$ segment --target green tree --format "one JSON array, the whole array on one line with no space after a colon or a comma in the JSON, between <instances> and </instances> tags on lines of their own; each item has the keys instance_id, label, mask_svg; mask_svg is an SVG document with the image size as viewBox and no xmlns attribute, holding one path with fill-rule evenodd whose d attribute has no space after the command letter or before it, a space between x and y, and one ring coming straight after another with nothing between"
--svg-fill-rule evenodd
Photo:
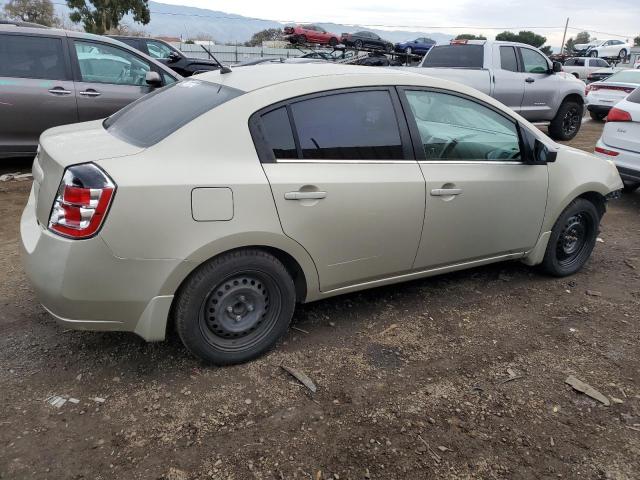
<instances>
[{"instance_id":1,"label":"green tree","mask_svg":"<svg viewBox=\"0 0 640 480\"><path fill-rule=\"evenodd\" d=\"M547 55L551 55L552 51L551 47L547 46L543 46L547 39L543 36L537 34L531 31L521 31L517 34L513 32L505 31L495 36L497 41L503 41L517 42L527 44L538 48Z\"/></svg>"},{"instance_id":2,"label":"green tree","mask_svg":"<svg viewBox=\"0 0 640 480\"><path fill-rule=\"evenodd\" d=\"M257 46L261 46L264 41L273 41L281 39L283 33L281 29L277 28L270 28L255 33L249 41L245 42L245 46L253 47Z\"/></svg>"},{"instance_id":3,"label":"green tree","mask_svg":"<svg viewBox=\"0 0 640 480\"><path fill-rule=\"evenodd\" d=\"M564 54L572 54L574 50L574 46L577 44L581 44L590 43L591 39L589 32L584 31L577 34L575 39L571 37L566 42L564 48Z\"/></svg>"},{"instance_id":4,"label":"green tree","mask_svg":"<svg viewBox=\"0 0 640 480\"><path fill-rule=\"evenodd\" d=\"M60 23L59 19L55 14L54 8L51 0L10 0L4 7L4 11L7 17L16 20L35 23L47 26L56 26Z\"/></svg>"},{"instance_id":5,"label":"green tree","mask_svg":"<svg viewBox=\"0 0 640 480\"><path fill-rule=\"evenodd\" d=\"M460 34L454 38L456 39L454 40L486 40L486 37L482 35L468 34Z\"/></svg>"},{"instance_id":6,"label":"green tree","mask_svg":"<svg viewBox=\"0 0 640 480\"><path fill-rule=\"evenodd\" d=\"M83 23L85 31L90 33L103 34L108 31L117 28L123 17L128 14L132 14L134 22L140 23L144 25L148 24L150 20L150 13L148 5L148 0L67 0L67 5L71 10L69 17L75 23Z\"/></svg>"}]
</instances>

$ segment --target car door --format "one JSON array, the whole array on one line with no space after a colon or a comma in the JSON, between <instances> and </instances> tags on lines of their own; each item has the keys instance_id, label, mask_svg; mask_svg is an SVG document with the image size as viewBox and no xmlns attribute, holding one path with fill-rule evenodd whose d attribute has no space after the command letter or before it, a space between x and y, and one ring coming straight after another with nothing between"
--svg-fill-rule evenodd
<instances>
[{"instance_id":1,"label":"car door","mask_svg":"<svg viewBox=\"0 0 640 480\"><path fill-rule=\"evenodd\" d=\"M520 114L529 120L537 121L544 120L549 120L554 116L555 110L554 103L555 92L561 89L559 83L565 81L558 76L551 74L551 66L548 60L540 53L535 50L524 47L517 47L519 48L525 86L523 99Z\"/></svg>"},{"instance_id":2,"label":"car door","mask_svg":"<svg viewBox=\"0 0 640 480\"><path fill-rule=\"evenodd\" d=\"M519 130L515 121L503 113L472 98L449 92L405 87L402 91L402 100L416 146L416 155L426 182L426 200L425 221L414 269L427 269L506 256L527 251L535 245L540 233L547 199L548 178L546 165L526 165L521 162Z\"/></svg>"},{"instance_id":3,"label":"car door","mask_svg":"<svg viewBox=\"0 0 640 480\"><path fill-rule=\"evenodd\" d=\"M75 62L76 94L79 118L83 121L105 118L140 97L151 91L150 87L146 83L146 73L152 69L149 62L129 51L114 45L94 41L73 39L72 44L73 58Z\"/></svg>"},{"instance_id":4,"label":"car door","mask_svg":"<svg viewBox=\"0 0 640 480\"><path fill-rule=\"evenodd\" d=\"M494 90L494 98L511 108L516 112L520 111L525 89L525 84L521 70L516 50L513 46L496 45L494 48L494 54L499 56L501 69L494 72L495 78L491 79L495 83Z\"/></svg>"},{"instance_id":5,"label":"car door","mask_svg":"<svg viewBox=\"0 0 640 480\"><path fill-rule=\"evenodd\" d=\"M0 155L19 154L25 152L35 152L40 134L50 127L77 122L78 116L68 53L63 37L56 36L3 33L0 37Z\"/></svg>"},{"instance_id":6,"label":"car door","mask_svg":"<svg viewBox=\"0 0 640 480\"><path fill-rule=\"evenodd\" d=\"M251 122L255 137L267 145L266 149L258 148L273 195L284 233L302 245L312 257L318 270L320 285L323 292L354 284L410 271L418 246L424 215L425 194L423 177L413 155L406 127L402 127L403 118L395 90L383 87L328 92L296 99L284 105L277 105L254 115Z\"/></svg>"}]
</instances>

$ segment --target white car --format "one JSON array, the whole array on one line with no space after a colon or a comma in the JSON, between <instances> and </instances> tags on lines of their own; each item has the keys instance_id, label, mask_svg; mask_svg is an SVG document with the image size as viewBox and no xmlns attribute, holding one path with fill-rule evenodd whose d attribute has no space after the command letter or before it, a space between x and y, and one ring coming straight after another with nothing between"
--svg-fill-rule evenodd
<instances>
[{"instance_id":1,"label":"white car","mask_svg":"<svg viewBox=\"0 0 640 480\"><path fill-rule=\"evenodd\" d=\"M627 69L619 72L612 75L605 80L593 83L588 85L585 90L586 96L587 108L592 118L601 121L607 116L612 107L640 86L640 70L634 69Z\"/></svg>"},{"instance_id":2,"label":"white car","mask_svg":"<svg viewBox=\"0 0 640 480\"><path fill-rule=\"evenodd\" d=\"M563 66L563 71L572 75L579 79L586 81L591 74L601 69L610 68L609 63L604 60L599 58L583 57L574 57L566 60Z\"/></svg>"},{"instance_id":3,"label":"white car","mask_svg":"<svg viewBox=\"0 0 640 480\"><path fill-rule=\"evenodd\" d=\"M596 155L612 160L616 165L625 185L625 191L635 191L640 185L640 87L625 99L617 104L610 111L601 137L597 143L595 150Z\"/></svg>"},{"instance_id":4,"label":"white car","mask_svg":"<svg viewBox=\"0 0 640 480\"><path fill-rule=\"evenodd\" d=\"M578 44L574 45L574 50L578 51L588 49L588 56L592 57L609 58L624 58L630 53L631 45L628 41L614 40L608 39L610 40L601 40L592 42L585 44Z\"/></svg>"}]
</instances>

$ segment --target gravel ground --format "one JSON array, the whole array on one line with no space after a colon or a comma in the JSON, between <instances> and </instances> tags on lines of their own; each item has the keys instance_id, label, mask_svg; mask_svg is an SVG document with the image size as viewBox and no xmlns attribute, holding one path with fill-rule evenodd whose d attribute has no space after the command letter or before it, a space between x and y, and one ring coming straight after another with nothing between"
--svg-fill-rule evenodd
<instances>
[{"instance_id":1,"label":"gravel ground","mask_svg":"<svg viewBox=\"0 0 640 480\"><path fill-rule=\"evenodd\" d=\"M272 353L247 365L211 369L190 358L175 336L163 343L147 344L132 334L77 332L59 328L39 306L23 273L18 252L18 222L31 182L0 182L0 304L0 479L314 479L559 479L640 479L640 359L638 315L640 300L640 193L628 195L610 205L594 255L582 272L567 279L549 278L519 263L505 263L340 297L303 306L294 315L294 329ZM611 399L608 408L563 383L570 374L586 382ZM602 125L587 121L573 145L592 151ZM313 394L280 368L281 363L302 370L318 384ZM0 166L0 173L29 169L29 163L13 161ZM46 402L54 394L68 400L59 409Z\"/></svg>"}]
</instances>

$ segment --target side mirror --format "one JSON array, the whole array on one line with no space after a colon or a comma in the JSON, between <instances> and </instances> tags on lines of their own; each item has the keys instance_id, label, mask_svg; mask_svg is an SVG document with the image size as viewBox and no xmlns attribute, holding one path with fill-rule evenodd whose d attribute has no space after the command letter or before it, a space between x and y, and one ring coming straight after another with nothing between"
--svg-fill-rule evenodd
<instances>
[{"instance_id":1,"label":"side mirror","mask_svg":"<svg viewBox=\"0 0 640 480\"><path fill-rule=\"evenodd\" d=\"M145 80L147 84L148 85L152 88L162 87L162 81L161 77L159 73L154 71L148 71L145 75Z\"/></svg>"},{"instance_id":2,"label":"side mirror","mask_svg":"<svg viewBox=\"0 0 640 480\"><path fill-rule=\"evenodd\" d=\"M179 60L180 60L181 56L177 53L173 51L169 53L168 57L167 57L170 62L175 62Z\"/></svg>"},{"instance_id":3,"label":"side mirror","mask_svg":"<svg viewBox=\"0 0 640 480\"><path fill-rule=\"evenodd\" d=\"M554 73L558 73L562 71L563 69L562 63L555 61L554 60L552 70Z\"/></svg>"},{"instance_id":4,"label":"side mirror","mask_svg":"<svg viewBox=\"0 0 640 480\"><path fill-rule=\"evenodd\" d=\"M557 158L557 151L551 150L528 129L519 124L518 128L522 142L522 159L525 164L532 165L542 165L555 162Z\"/></svg>"},{"instance_id":5,"label":"side mirror","mask_svg":"<svg viewBox=\"0 0 640 480\"><path fill-rule=\"evenodd\" d=\"M536 139L534 145L534 154L535 164L541 164L552 163L556 161L557 157L557 151L553 151L548 148L545 144L538 139Z\"/></svg>"}]
</instances>

